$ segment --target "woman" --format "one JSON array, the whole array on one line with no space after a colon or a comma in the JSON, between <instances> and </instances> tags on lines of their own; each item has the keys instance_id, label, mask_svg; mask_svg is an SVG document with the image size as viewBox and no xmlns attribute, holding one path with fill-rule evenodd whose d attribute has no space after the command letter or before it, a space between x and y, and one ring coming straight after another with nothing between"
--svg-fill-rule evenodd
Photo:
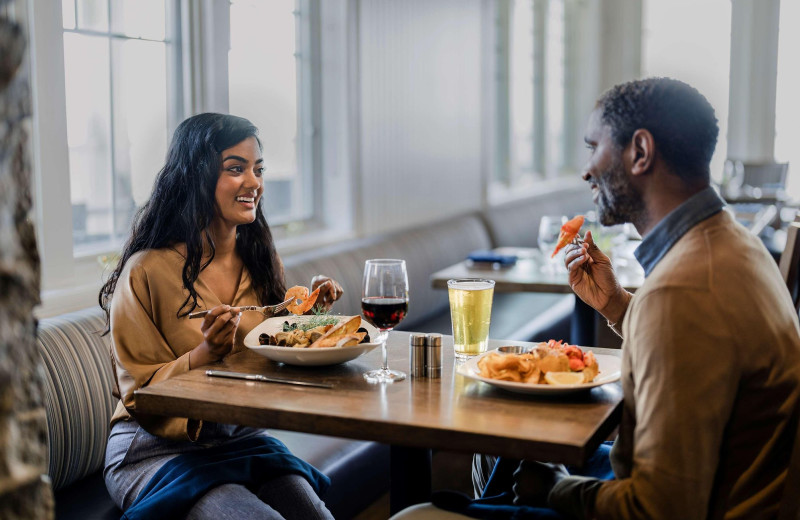
<instances>
[{"instance_id":1,"label":"woman","mask_svg":"<svg viewBox=\"0 0 800 520\"><path fill-rule=\"evenodd\" d=\"M119 402L111 422L104 475L112 499L132 518L156 496L162 503L142 516L167 516L161 505L175 507L175 491L194 477L206 486L230 469L199 474L197 458L214 453L215 461L226 465L225 454L253 442L266 458L245 456L247 464L268 460L277 451L290 470L270 466L263 468L269 480L260 483L243 478L240 483L219 482L181 512L188 518L332 518L314 490L325 486L327 478L289 453L284 446L261 430L178 418L155 417L135 412L134 390L214 362L244 348L242 338L263 319L258 312L239 312L238 306L275 304L283 300L285 288L282 264L275 250L270 230L261 209L264 163L256 129L249 121L234 116L208 113L189 118L177 127L163 169L159 172L149 201L138 211L118 265L98 295L109 322ZM321 287L319 300L326 309L343 294L340 285L328 278L319 275L312 280L312 288ZM210 309L203 321L186 318L194 309Z\"/></svg>"}]
</instances>

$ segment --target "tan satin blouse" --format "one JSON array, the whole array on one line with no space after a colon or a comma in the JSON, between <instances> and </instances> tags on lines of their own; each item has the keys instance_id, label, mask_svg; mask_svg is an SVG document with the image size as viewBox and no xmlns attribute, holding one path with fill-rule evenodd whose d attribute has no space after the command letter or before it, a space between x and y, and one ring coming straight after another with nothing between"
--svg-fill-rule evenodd
<instances>
[{"instance_id":1,"label":"tan satin blouse","mask_svg":"<svg viewBox=\"0 0 800 520\"><path fill-rule=\"evenodd\" d=\"M111 421L111 425L120 420L129 420L132 416L150 433L174 440L197 440L203 422L184 418L169 418L136 413L134 390L176 376L189 370L189 352L204 340L200 327L203 320L177 316L181 306L188 294L182 283L184 256L173 248L140 251L130 258L120 276L111 302L110 319L113 358L120 399ZM233 301L221 302L204 282L202 272L195 283L200 311L224 304L235 306L259 304L247 270L243 270ZM244 350L243 337L263 319L256 312L244 312L241 318L232 353Z\"/></svg>"}]
</instances>

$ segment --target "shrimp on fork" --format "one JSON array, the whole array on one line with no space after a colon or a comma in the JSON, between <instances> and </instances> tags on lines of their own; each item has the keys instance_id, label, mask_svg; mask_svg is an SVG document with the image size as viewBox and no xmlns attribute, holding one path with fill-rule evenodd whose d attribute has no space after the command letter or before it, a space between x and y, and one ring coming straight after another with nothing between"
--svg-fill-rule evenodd
<instances>
[{"instance_id":1,"label":"shrimp on fork","mask_svg":"<svg viewBox=\"0 0 800 520\"><path fill-rule=\"evenodd\" d=\"M562 226L556 247L551 256L552 259L561 249L574 240L578 238L578 234L584 222L585 218L583 215L579 215L563 224Z\"/></svg>"}]
</instances>

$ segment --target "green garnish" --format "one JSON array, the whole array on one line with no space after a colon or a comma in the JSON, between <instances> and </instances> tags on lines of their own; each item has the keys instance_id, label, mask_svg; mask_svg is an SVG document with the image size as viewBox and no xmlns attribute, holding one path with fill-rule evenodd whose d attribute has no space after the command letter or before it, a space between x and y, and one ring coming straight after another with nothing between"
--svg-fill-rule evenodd
<instances>
[{"instance_id":1,"label":"green garnish","mask_svg":"<svg viewBox=\"0 0 800 520\"><path fill-rule=\"evenodd\" d=\"M283 331L286 332L299 329L305 331L318 327L328 325L336 325L339 321L339 317L331 315L319 313L319 315L315 309L315 314L308 319L307 321L294 323L284 322L283 327Z\"/></svg>"}]
</instances>

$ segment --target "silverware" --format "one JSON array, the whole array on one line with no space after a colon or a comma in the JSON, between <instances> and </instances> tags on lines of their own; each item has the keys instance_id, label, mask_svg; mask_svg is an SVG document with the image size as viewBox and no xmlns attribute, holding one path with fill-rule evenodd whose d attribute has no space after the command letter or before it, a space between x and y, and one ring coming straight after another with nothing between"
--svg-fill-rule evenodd
<instances>
[{"instance_id":1,"label":"silverware","mask_svg":"<svg viewBox=\"0 0 800 520\"><path fill-rule=\"evenodd\" d=\"M216 370L206 370L206 375L213 377L221 377L226 378L247 380L252 381L274 383L279 383L302 386L316 387L332 389L334 385L328 384L284 379L268 377L260 374L253 374Z\"/></svg>"},{"instance_id":2,"label":"silverware","mask_svg":"<svg viewBox=\"0 0 800 520\"><path fill-rule=\"evenodd\" d=\"M289 298L283 302L272 306L242 306L238 307L240 311L259 311L267 318L273 317L276 314L284 310L288 305L292 303L293 298ZM188 319L201 318L211 312L208 310L191 313L188 315Z\"/></svg>"},{"instance_id":3,"label":"silverware","mask_svg":"<svg viewBox=\"0 0 800 520\"><path fill-rule=\"evenodd\" d=\"M532 348L527 346L510 345L508 346L501 346L496 349L499 352L506 354L525 354L531 352Z\"/></svg>"}]
</instances>

